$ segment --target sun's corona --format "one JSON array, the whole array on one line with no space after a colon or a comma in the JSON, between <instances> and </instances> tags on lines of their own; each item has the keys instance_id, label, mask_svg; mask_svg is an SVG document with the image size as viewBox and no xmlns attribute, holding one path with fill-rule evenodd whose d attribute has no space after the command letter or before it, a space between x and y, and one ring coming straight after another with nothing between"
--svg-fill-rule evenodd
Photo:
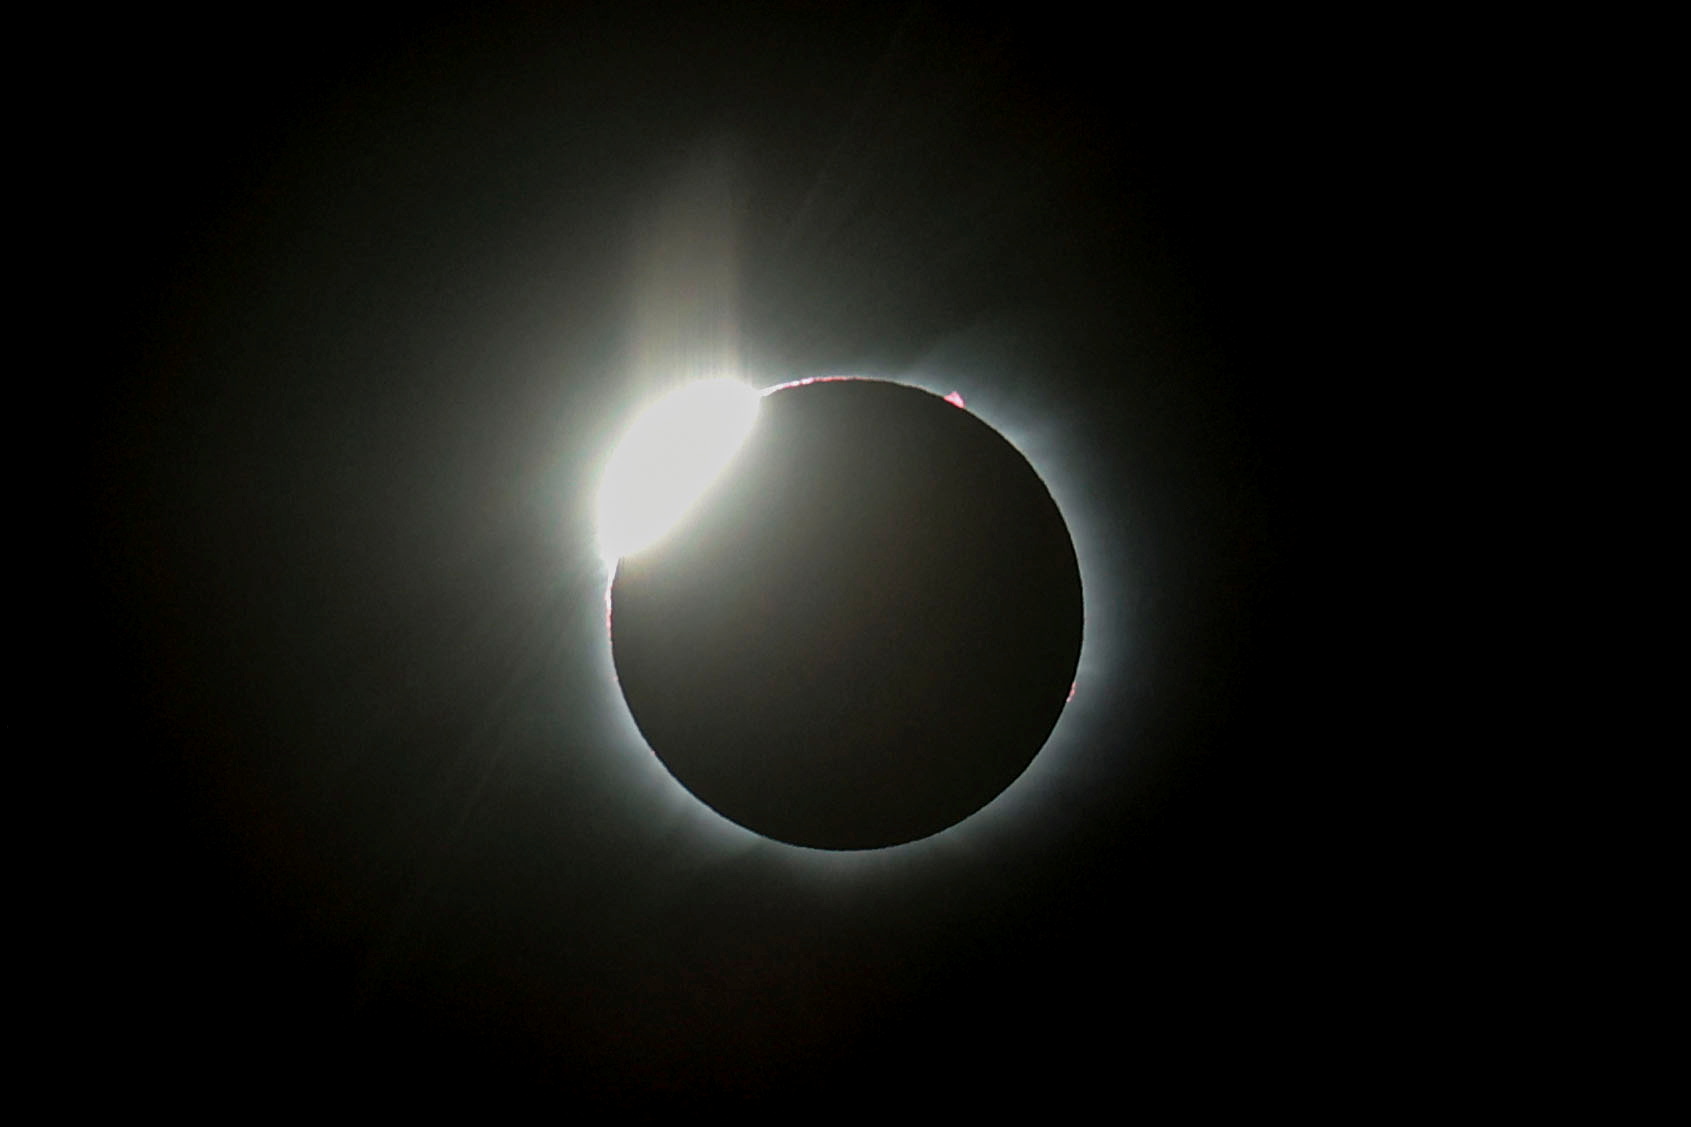
<instances>
[{"instance_id":1,"label":"sun's corona","mask_svg":"<svg viewBox=\"0 0 1691 1127\"><path fill-rule=\"evenodd\" d=\"M716 481L750 434L758 415L762 394L749 384L731 379L713 379L687 384L661 398L640 414L614 449L606 465L597 500L597 528L600 553L608 563L651 546L668 534Z\"/></svg>"}]
</instances>

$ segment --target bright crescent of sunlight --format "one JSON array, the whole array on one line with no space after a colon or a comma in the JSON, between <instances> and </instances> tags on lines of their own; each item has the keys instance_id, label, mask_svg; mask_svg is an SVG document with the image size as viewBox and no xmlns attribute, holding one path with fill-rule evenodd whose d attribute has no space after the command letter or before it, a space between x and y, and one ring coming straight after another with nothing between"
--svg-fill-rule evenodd
<instances>
[{"instance_id":1,"label":"bright crescent of sunlight","mask_svg":"<svg viewBox=\"0 0 1691 1127\"><path fill-rule=\"evenodd\" d=\"M760 391L748 384L730 379L711 379L684 385L645 408L619 442L607 462L598 497L597 526L600 552L608 563L652 545L668 533L713 484L746 439L755 423L761 401Z\"/></svg>"}]
</instances>

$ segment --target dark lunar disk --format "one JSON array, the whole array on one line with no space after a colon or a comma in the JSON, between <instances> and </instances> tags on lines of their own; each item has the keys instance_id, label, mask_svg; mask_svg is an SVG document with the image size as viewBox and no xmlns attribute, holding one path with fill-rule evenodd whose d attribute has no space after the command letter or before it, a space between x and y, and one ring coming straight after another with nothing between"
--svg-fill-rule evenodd
<instances>
[{"instance_id":1,"label":"dark lunar disk","mask_svg":"<svg viewBox=\"0 0 1691 1127\"><path fill-rule=\"evenodd\" d=\"M961 821L1002 792L1033 760L1059 718L1074 679L1082 638L1082 592L1076 558L1065 523L1043 483L1016 449L973 414L921 389L876 380L827 380L789 386L765 395L757 427L720 482L664 542L619 563L611 591L613 654L622 691L641 733L675 778L718 813L759 834L793 844L830 849L872 849L922 838Z\"/></svg>"}]
</instances>

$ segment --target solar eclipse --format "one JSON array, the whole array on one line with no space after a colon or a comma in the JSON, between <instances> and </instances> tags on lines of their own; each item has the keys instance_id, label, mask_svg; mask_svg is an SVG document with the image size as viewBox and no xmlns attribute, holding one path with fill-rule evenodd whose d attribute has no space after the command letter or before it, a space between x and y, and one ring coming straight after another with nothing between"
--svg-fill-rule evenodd
<instances>
[{"instance_id":1,"label":"solar eclipse","mask_svg":"<svg viewBox=\"0 0 1691 1127\"><path fill-rule=\"evenodd\" d=\"M617 678L630 712L652 750L685 789L727 818L768 838L821 849L870 849L917 840L960 822L997 796L1025 770L1052 731L1072 685L1081 645L1082 597L1075 551L1057 505L1026 459L1003 437L957 403L910 386L875 379L809 381L777 387L756 400L726 381L691 385L659 403L637 424L612 458L601 494L601 539L624 546L611 587L611 638Z\"/></svg>"}]
</instances>

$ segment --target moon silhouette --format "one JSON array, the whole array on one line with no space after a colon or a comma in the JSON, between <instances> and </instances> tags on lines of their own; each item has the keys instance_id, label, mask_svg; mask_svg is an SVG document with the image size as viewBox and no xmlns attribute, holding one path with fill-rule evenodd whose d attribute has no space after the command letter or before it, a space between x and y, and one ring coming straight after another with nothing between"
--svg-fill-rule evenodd
<instances>
[{"instance_id":1,"label":"moon silhouette","mask_svg":"<svg viewBox=\"0 0 1691 1127\"><path fill-rule=\"evenodd\" d=\"M763 836L796 845L835 850L879 848L930 836L972 815L1015 781L1047 741L1071 692L1082 641L1083 599L1077 559L1066 525L1047 488L1019 451L973 413L924 390L878 379L799 382L764 393L756 424L726 469L662 540L618 560L610 591L612 655L622 694L643 737L674 778L717 813Z\"/></svg>"}]
</instances>

